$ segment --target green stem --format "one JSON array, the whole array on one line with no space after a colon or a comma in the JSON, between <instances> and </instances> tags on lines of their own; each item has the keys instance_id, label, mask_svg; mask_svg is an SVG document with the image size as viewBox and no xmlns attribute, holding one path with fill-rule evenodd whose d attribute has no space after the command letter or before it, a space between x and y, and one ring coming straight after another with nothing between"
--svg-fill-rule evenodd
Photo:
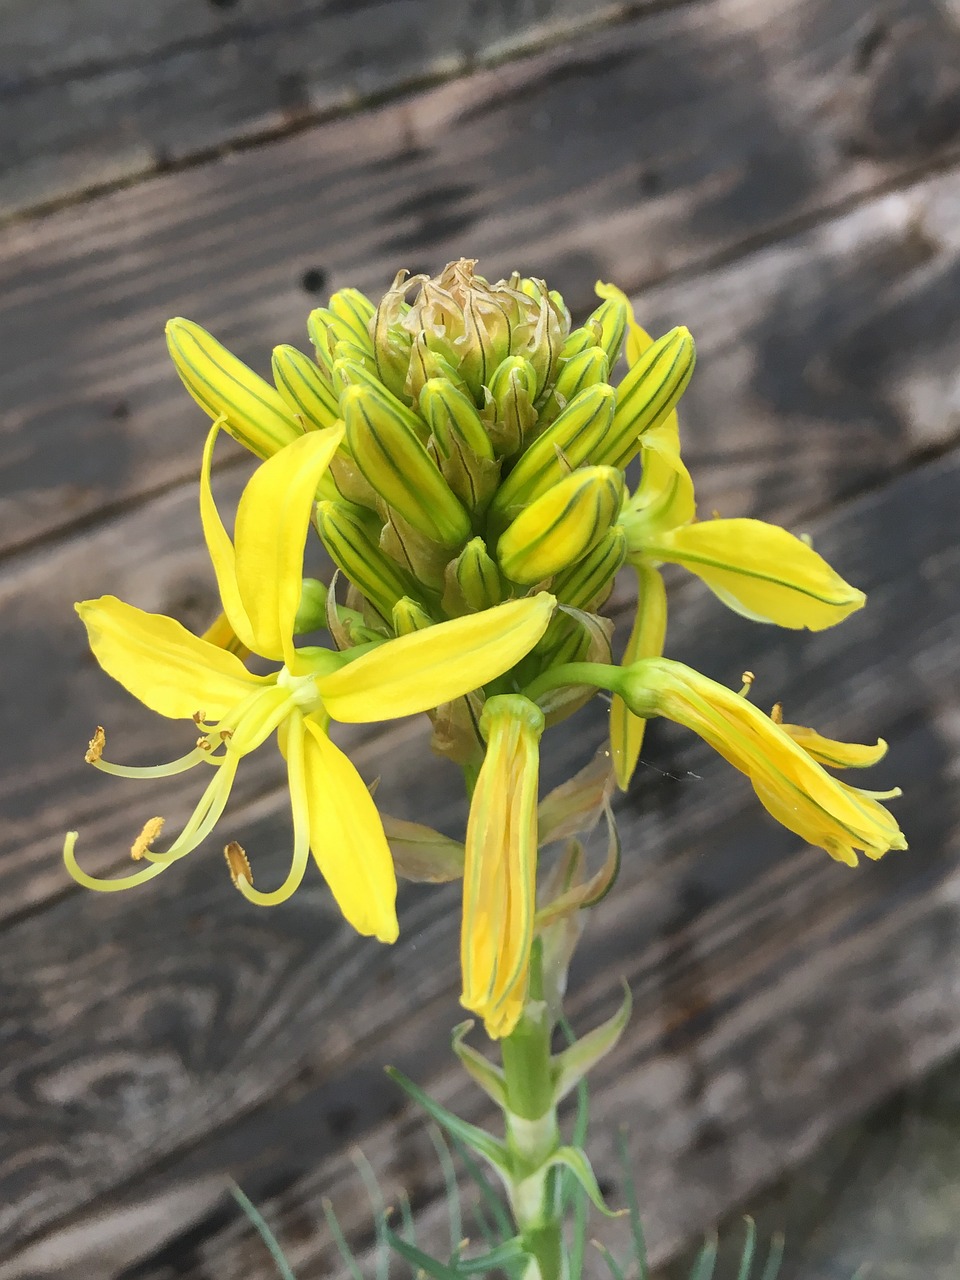
<instances>
[{"instance_id":1,"label":"green stem","mask_svg":"<svg viewBox=\"0 0 960 1280\"><path fill-rule=\"evenodd\" d=\"M530 989L525 1010L515 1030L500 1042L507 1095L506 1119L507 1141L512 1160L513 1178L509 1190L512 1210L525 1246L535 1260L537 1271L531 1268L525 1280L564 1280L562 1224L556 1213L548 1162L561 1144L555 1104L550 1046L552 1022L542 995L541 949L538 942L531 958Z\"/></svg>"},{"instance_id":2,"label":"green stem","mask_svg":"<svg viewBox=\"0 0 960 1280\"><path fill-rule=\"evenodd\" d=\"M535 701L544 693L554 688L577 685L589 685L600 688L615 689L623 670L617 666L607 664L583 662L575 662L549 668L530 683L523 692L530 700Z\"/></svg>"}]
</instances>

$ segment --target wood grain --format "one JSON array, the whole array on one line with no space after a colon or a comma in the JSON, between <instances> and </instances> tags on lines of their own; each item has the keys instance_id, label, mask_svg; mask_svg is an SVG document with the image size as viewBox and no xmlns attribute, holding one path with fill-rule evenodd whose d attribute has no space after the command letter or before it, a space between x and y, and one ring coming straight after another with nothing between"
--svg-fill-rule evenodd
<instances>
[{"instance_id":1,"label":"wood grain","mask_svg":"<svg viewBox=\"0 0 960 1280\"><path fill-rule=\"evenodd\" d=\"M958 659L954 630L960 571L952 520L960 490L960 452L954 451L813 525L818 547L846 564L872 595L870 608L838 629L812 637L774 634L727 615L692 583L680 591L670 650L733 682L744 666L757 672L757 699L783 698L791 716L843 736L883 732L894 746L876 781L896 780L907 790L897 809L914 848L852 873L809 851L764 818L741 780L676 731L652 734L638 787L619 808L627 856L621 884L600 911L574 972L572 1014L582 1027L611 1009L621 971L633 986L638 1008L628 1038L598 1080L596 1160L602 1175L616 1185L609 1145L613 1121L630 1117L653 1250L660 1251L813 1146L825 1130L960 1043L955 991L960 961L956 850L959 819L948 783L956 768ZM350 939L315 881L282 909L254 913L226 885L217 859L194 856L143 891L119 900L72 894L4 932L3 1002L18 1030L0 1080L5 1248L76 1211L75 1224L95 1219L99 1228L70 1270L57 1237L7 1258L1 1277L96 1274L104 1257L124 1257L130 1276L169 1276L162 1255L148 1265L128 1228L133 1209L157 1223L162 1205L171 1242L182 1225L180 1274L211 1277L259 1273L248 1235L212 1203L218 1175L230 1168L277 1214L303 1276L337 1274L325 1238L314 1232L318 1194L343 1188L343 1139L360 1140L374 1164L428 1203L437 1186L421 1148L388 1124L394 1104L377 1081L378 1066L389 1058L475 1117L479 1104L449 1068L446 1034L455 1010L456 887L404 893L402 942L390 950ZM237 822L237 833L272 880L286 857L272 798ZM564 772L599 740L603 710L595 702L577 728L556 730L547 746L550 772ZM380 794L389 809L412 785L391 766ZM365 764L408 759L385 740L360 752ZM444 825L463 815L446 789L434 812ZM153 1203L132 1180L153 1167ZM354 1226L364 1207L348 1196L344 1216ZM191 1205L176 1197L184 1185L198 1188Z\"/></svg>"},{"instance_id":2,"label":"wood grain","mask_svg":"<svg viewBox=\"0 0 960 1280\"><path fill-rule=\"evenodd\" d=\"M335 3L300 0L167 0L127 3L121 23L108 0L9 0L4 6L0 74L5 106L0 133L4 162L0 185L0 212L12 213L159 170L190 157L301 127L312 119L427 80L447 77L629 11L646 8L648 0L626 5L600 0L474 0L453 6L440 0L339 0Z\"/></svg>"},{"instance_id":3,"label":"wood grain","mask_svg":"<svg viewBox=\"0 0 960 1280\"><path fill-rule=\"evenodd\" d=\"M476 254L492 277L516 266L547 276L582 314L599 276L633 289L745 248L944 157L953 135L928 134L955 51L948 31L935 44L945 69L914 77L924 91L897 97L895 72L912 47L908 32L938 30L931 6L914 0L915 23L893 23L875 58L861 67L863 31L873 0L807 4L799 11L754 0L718 0L641 19L357 116L338 120L270 146L147 182L99 201L0 231L0 419L6 444L0 482L0 552L79 526L190 476L195 466L198 417L167 363L161 328L171 314L186 314L203 323L261 370L274 342L303 342L303 314L320 295L348 283L379 291L400 266L436 268L461 253ZM846 296L860 307L876 305L873 290L894 279L894 297L944 273L940 310L950 293L957 221L953 186L914 187L919 232L902 205L879 204L835 240L823 242ZM881 88L889 133L851 150L851 141ZM865 233L879 257L864 279L843 263ZM798 398L779 354L765 394ZM828 367L815 409L854 411L828 385L838 372ZM928 340L940 361L950 348L938 329ZM790 325L791 301L783 296L778 326ZM939 241L923 233L926 218L937 224ZM822 300L817 318L829 324L833 314ZM770 328L773 320L758 313L752 323Z\"/></svg>"}]
</instances>

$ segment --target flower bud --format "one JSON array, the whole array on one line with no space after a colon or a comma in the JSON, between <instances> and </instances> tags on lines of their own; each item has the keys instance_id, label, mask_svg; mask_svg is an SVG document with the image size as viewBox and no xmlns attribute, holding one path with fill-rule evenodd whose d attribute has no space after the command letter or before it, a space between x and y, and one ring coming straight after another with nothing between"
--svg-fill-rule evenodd
<instances>
[{"instance_id":1,"label":"flower bud","mask_svg":"<svg viewBox=\"0 0 960 1280\"><path fill-rule=\"evenodd\" d=\"M360 387L369 389L381 402L388 406L392 415L401 420L406 426L424 445L428 437L428 431L426 425L419 415L412 410L382 384L372 366L350 358L344 357L336 360L334 366L334 379L341 397L348 387Z\"/></svg>"},{"instance_id":2,"label":"flower bud","mask_svg":"<svg viewBox=\"0 0 960 1280\"><path fill-rule=\"evenodd\" d=\"M231 436L259 457L266 459L303 434L303 429L291 410L277 391L225 348L199 325L182 318L174 318L167 323L166 330L168 348L178 373L186 388L197 403L213 420L223 417L225 428Z\"/></svg>"},{"instance_id":3,"label":"flower bud","mask_svg":"<svg viewBox=\"0 0 960 1280\"><path fill-rule=\"evenodd\" d=\"M597 460L623 468L639 450L639 437L648 430L657 426L673 409L683 392L692 374L695 356L694 342L688 330L682 326L674 329L653 344L628 371L617 389L617 407L610 433L597 455Z\"/></svg>"},{"instance_id":4,"label":"flower bud","mask_svg":"<svg viewBox=\"0 0 960 1280\"><path fill-rule=\"evenodd\" d=\"M610 385L603 384L583 390L522 455L498 490L491 505L491 514L509 518L590 459L607 434L613 420L617 395Z\"/></svg>"},{"instance_id":5,"label":"flower bud","mask_svg":"<svg viewBox=\"0 0 960 1280\"><path fill-rule=\"evenodd\" d=\"M371 337L371 323L374 319L376 310L374 304L359 290L352 288L345 288L333 294L329 302L329 310L341 324L349 329L354 336L354 341L363 349L373 355L373 345Z\"/></svg>"},{"instance_id":6,"label":"flower bud","mask_svg":"<svg viewBox=\"0 0 960 1280\"><path fill-rule=\"evenodd\" d=\"M444 594L443 603L445 612L453 616L469 612L476 612L500 604L503 599L503 586L497 565L488 552L482 538L475 536L447 567L447 589Z\"/></svg>"},{"instance_id":7,"label":"flower bud","mask_svg":"<svg viewBox=\"0 0 960 1280\"><path fill-rule=\"evenodd\" d=\"M473 398L455 363L429 347L427 334L421 333L417 334L410 348L409 360L404 391L415 404L420 397L424 386L429 380L442 379L460 391L473 403Z\"/></svg>"},{"instance_id":8,"label":"flower bud","mask_svg":"<svg viewBox=\"0 0 960 1280\"><path fill-rule=\"evenodd\" d=\"M608 382L610 364L605 352L600 346L592 346L570 357L561 359L557 380L548 398L539 411L537 429L540 433L567 407L570 401L584 389Z\"/></svg>"},{"instance_id":9,"label":"flower bud","mask_svg":"<svg viewBox=\"0 0 960 1280\"><path fill-rule=\"evenodd\" d=\"M617 294L608 295L585 322L585 326L596 325L600 331L599 345L603 348L608 358L610 369L615 366L620 355L628 321L628 307L618 290ZM600 294L600 286L596 291Z\"/></svg>"},{"instance_id":10,"label":"flower bud","mask_svg":"<svg viewBox=\"0 0 960 1280\"><path fill-rule=\"evenodd\" d=\"M626 558L627 542L625 531L618 524L608 531L592 550L577 563L557 575L552 585L552 590L560 603L569 605L588 612L593 612L603 604L612 589L614 578Z\"/></svg>"},{"instance_id":11,"label":"flower bud","mask_svg":"<svg viewBox=\"0 0 960 1280\"><path fill-rule=\"evenodd\" d=\"M432 433L431 448L444 478L461 502L476 515L484 511L496 487L500 472L500 463L494 459L493 450L482 421L470 398L444 378L433 378L425 384L420 394L420 410Z\"/></svg>"},{"instance_id":12,"label":"flower bud","mask_svg":"<svg viewBox=\"0 0 960 1280\"><path fill-rule=\"evenodd\" d=\"M358 467L380 496L420 533L442 546L453 547L461 544L471 535L470 517L447 484L435 463L401 414L395 410L392 397L382 388L352 386L343 391L340 405L346 427L346 440Z\"/></svg>"},{"instance_id":13,"label":"flower bud","mask_svg":"<svg viewBox=\"0 0 960 1280\"><path fill-rule=\"evenodd\" d=\"M515 356L503 361L496 369L490 381L488 391L489 398L483 415L488 421L487 429L496 453L502 457L510 457L521 448L525 434L530 432L537 420L537 412L534 405L538 390L538 377L533 365L523 357Z\"/></svg>"},{"instance_id":14,"label":"flower bud","mask_svg":"<svg viewBox=\"0 0 960 1280\"><path fill-rule=\"evenodd\" d=\"M332 426L340 417L336 396L330 385L322 376L315 363L293 346L281 345L274 349L272 360L274 380L280 395L294 414L301 415L306 429L322 429Z\"/></svg>"},{"instance_id":15,"label":"flower bud","mask_svg":"<svg viewBox=\"0 0 960 1280\"><path fill-rule=\"evenodd\" d=\"M401 597L413 594L413 583L400 567L384 554L379 545L380 523L373 514L348 504L322 500L317 506L317 527L326 548L334 562L363 596L386 621L391 619L394 606Z\"/></svg>"},{"instance_id":16,"label":"flower bud","mask_svg":"<svg viewBox=\"0 0 960 1280\"><path fill-rule=\"evenodd\" d=\"M404 595L394 606L392 612L392 623L394 632L398 636L411 634L415 631L422 630L434 625L435 620L414 600Z\"/></svg>"},{"instance_id":17,"label":"flower bud","mask_svg":"<svg viewBox=\"0 0 960 1280\"><path fill-rule=\"evenodd\" d=\"M605 466L589 466L574 472L540 497L517 517L500 538L497 547L497 556L504 573L515 582L527 584L543 580L575 563L591 551L603 538L617 518L623 495L623 478L620 470Z\"/></svg>"}]
</instances>

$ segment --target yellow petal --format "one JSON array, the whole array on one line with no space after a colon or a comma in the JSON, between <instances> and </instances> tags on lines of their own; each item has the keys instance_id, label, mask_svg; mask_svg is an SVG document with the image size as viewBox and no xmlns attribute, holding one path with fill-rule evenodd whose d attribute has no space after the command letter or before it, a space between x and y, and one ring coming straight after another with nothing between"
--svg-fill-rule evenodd
<instances>
[{"instance_id":1,"label":"yellow petal","mask_svg":"<svg viewBox=\"0 0 960 1280\"><path fill-rule=\"evenodd\" d=\"M624 666L643 658L662 656L667 622L667 602L665 588L659 570L643 563L636 565L638 593L637 609L633 627L623 658ZM621 790L627 790L635 770L643 742L646 720L633 714L619 695L614 695L611 705L610 720L610 735L611 751L617 782Z\"/></svg>"},{"instance_id":2,"label":"yellow petal","mask_svg":"<svg viewBox=\"0 0 960 1280\"><path fill-rule=\"evenodd\" d=\"M621 521L627 533L628 553L646 554L645 544L664 530L672 530L691 521L697 513L693 482L679 452L679 442L674 432L663 425L645 434L641 439L642 476L638 488L625 505Z\"/></svg>"},{"instance_id":3,"label":"yellow petal","mask_svg":"<svg viewBox=\"0 0 960 1280\"><path fill-rule=\"evenodd\" d=\"M461 957L463 980L462 1005L484 1017L488 1035L495 1039L510 1033L521 1015L525 998L534 927L537 854L537 796L539 769L539 740L544 728L544 716L535 705L518 694L490 698L480 723L488 744L471 803L466 836Z\"/></svg>"},{"instance_id":4,"label":"yellow petal","mask_svg":"<svg viewBox=\"0 0 960 1280\"><path fill-rule=\"evenodd\" d=\"M781 728L817 762L828 767L839 768L857 768L870 767L883 758L887 750L887 743L880 738L874 746L842 742L825 737L808 727L782 723Z\"/></svg>"},{"instance_id":5,"label":"yellow petal","mask_svg":"<svg viewBox=\"0 0 960 1280\"><path fill-rule=\"evenodd\" d=\"M225 617L242 646L250 651L255 649L255 641L252 628L238 591L234 547L220 517L212 494L211 473L213 452L217 437L224 424L223 418L215 421L208 434L203 452L200 476L200 514L205 541L214 569Z\"/></svg>"},{"instance_id":6,"label":"yellow petal","mask_svg":"<svg viewBox=\"0 0 960 1280\"><path fill-rule=\"evenodd\" d=\"M534 597L508 603L391 640L316 682L327 712L335 719L347 722L368 722L401 717L439 706L476 689L512 668L541 639L555 607L555 597L543 592Z\"/></svg>"},{"instance_id":7,"label":"yellow petal","mask_svg":"<svg viewBox=\"0 0 960 1280\"><path fill-rule=\"evenodd\" d=\"M250 674L236 656L192 634L172 618L142 611L109 595L77 604L76 609L87 630L90 646L102 668L149 708L167 717L188 719L200 710L209 721L219 719L258 688L270 683L270 678Z\"/></svg>"},{"instance_id":8,"label":"yellow petal","mask_svg":"<svg viewBox=\"0 0 960 1280\"><path fill-rule=\"evenodd\" d=\"M819 630L835 625L865 604L864 594L844 581L812 548L783 529L754 519L717 520L698 523L658 535L645 548L649 556L678 563L698 575L725 604L744 616L789 628Z\"/></svg>"},{"instance_id":9,"label":"yellow petal","mask_svg":"<svg viewBox=\"0 0 960 1280\"><path fill-rule=\"evenodd\" d=\"M292 660L294 626L302 591L303 555L308 526L318 484L343 437L342 427L311 432L293 441L257 468L240 497L235 526L235 568L238 593L253 634L252 650L275 660Z\"/></svg>"},{"instance_id":10,"label":"yellow petal","mask_svg":"<svg viewBox=\"0 0 960 1280\"><path fill-rule=\"evenodd\" d=\"M395 874L382 823L368 789L350 760L329 738L317 721L307 718L304 746L305 801L309 809L310 843L315 860L346 920L360 933L389 943L396 940L399 930L395 907L397 887Z\"/></svg>"}]
</instances>

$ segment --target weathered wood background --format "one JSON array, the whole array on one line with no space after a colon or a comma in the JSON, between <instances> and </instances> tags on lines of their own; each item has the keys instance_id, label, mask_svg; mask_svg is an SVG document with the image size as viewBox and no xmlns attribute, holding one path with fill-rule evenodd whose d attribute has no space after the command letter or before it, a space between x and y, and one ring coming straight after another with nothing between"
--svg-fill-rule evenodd
<instances>
[{"instance_id":1,"label":"weathered wood background","mask_svg":"<svg viewBox=\"0 0 960 1280\"><path fill-rule=\"evenodd\" d=\"M274 1223L301 1280L341 1274L320 1204L328 1195L362 1249L369 1215L349 1150L359 1143L392 1196L405 1187L427 1232L442 1230L438 1167L420 1123L380 1074L391 1060L471 1118L490 1115L452 1067L446 1039L456 1012L457 889L404 891L401 941L391 950L352 938L315 880L281 909L257 912L232 891L215 850L135 893L101 898L72 888L59 864L63 830L78 825L87 866L118 866L141 816L189 807L178 783L138 787L93 775L81 758L93 724L106 722L118 756L148 760L178 749L178 729L147 717L90 662L70 603L106 590L202 626L215 603L196 518L195 478L203 424L166 361L161 324L171 313L195 317L260 369L277 341L299 341L315 298L348 283L378 291L400 266L433 269L464 253L492 276L516 267L547 277L582 314L598 276L629 288L647 325L690 324L701 356L682 419L703 509L765 516L806 532L871 599L867 611L817 637L778 634L728 615L692 581L676 579L669 649L729 683L752 668L759 698L838 735L888 737L891 757L877 775L906 789L897 810L913 849L850 873L767 822L742 780L684 735L654 727L636 787L618 808L628 854L618 892L599 909L572 975L571 1017L582 1028L612 1010L624 975L637 1003L631 1028L594 1087L594 1163L617 1199L614 1126L627 1122L653 1253L662 1258L877 1101L960 1046L960 767L960 546L960 26L948 0L654 0L634 4L548 0L126 0L121 22L109 0L5 0L0 9L0 575L4 761L0 878L0 1279L267 1280L272 1265L223 1190L235 1176ZM454 829L464 816L451 769L420 766L424 727L405 722L348 736L387 809ZM287 857L281 771L268 755L244 776L232 828L269 876ZM604 730L599 703L547 740L552 780L591 755ZM249 467L237 452L220 469L224 498L235 495Z\"/></svg>"}]
</instances>

